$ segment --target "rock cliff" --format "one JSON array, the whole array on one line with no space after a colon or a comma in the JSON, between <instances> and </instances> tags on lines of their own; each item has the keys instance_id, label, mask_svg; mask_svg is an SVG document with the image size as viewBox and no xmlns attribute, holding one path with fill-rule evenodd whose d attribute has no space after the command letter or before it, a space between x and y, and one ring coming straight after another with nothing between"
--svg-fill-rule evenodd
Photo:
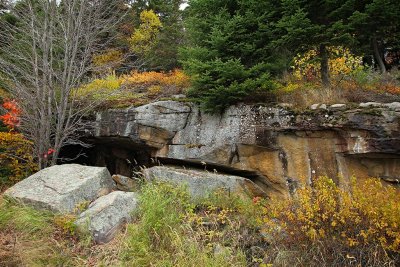
<instances>
[{"instance_id":1,"label":"rock cliff","mask_svg":"<svg viewBox=\"0 0 400 267\"><path fill-rule=\"evenodd\" d=\"M377 177L392 183L398 183L400 179L400 103L381 104L377 103L363 103L359 105L313 105L310 109L303 111L296 111L283 104L274 106L254 105L240 105L231 107L219 115L204 114L195 104L175 101L162 101L135 108L120 110L108 110L97 114L94 128L88 129L86 140L95 144L92 154L95 158L94 164L111 166L115 173L129 174L133 164L142 164L149 158L158 160L164 164L196 166L209 171L229 173L244 176L253 180L269 194L286 195L300 183L311 184L314 177L326 175L334 179L338 183L345 186L353 175L359 179L370 177Z\"/></svg>"}]
</instances>

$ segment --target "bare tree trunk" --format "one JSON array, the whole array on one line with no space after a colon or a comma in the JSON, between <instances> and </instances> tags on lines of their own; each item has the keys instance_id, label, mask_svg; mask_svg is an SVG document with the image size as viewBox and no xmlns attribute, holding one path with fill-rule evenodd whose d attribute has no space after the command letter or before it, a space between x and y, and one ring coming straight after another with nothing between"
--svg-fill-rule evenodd
<instances>
[{"instance_id":1,"label":"bare tree trunk","mask_svg":"<svg viewBox=\"0 0 400 267\"><path fill-rule=\"evenodd\" d=\"M374 57L378 64L379 68L382 73L385 73L386 71L386 67L383 60L383 56L380 52L377 39L376 37L373 37L371 41L372 43Z\"/></svg>"},{"instance_id":2,"label":"bare tree trunk","mask_svg":"<svg viewBox=\"0 0 400 267\"><path fill-rule=\"evenodd\" d=\"M92 56L105 48L111 39L104 38L113 30L124 14L118 14L115 10L120 1L98 0L27 0L16 10L12 10L18 20L18 26L8 25L4 31L5 43L0 45L0 74L7 78L12 96L17 100L22 112L20 129L34 144L35 154L39 167L43 168L49 165L56 164L60 150L64 146L70 144L80 144L78 133L84 129L82 118L92 107L91 105L81 106L76 98L76 90L80 84L88 79L88 75L93 71Z\"/></svg>"},{"instance_id":3,"label":"bare tree trunk","mask_svg":"<svg viewBox=\"0 0 400 267\"><path fill-rule=\"evenodd\" d=\"M330 85L329 68L329 55L325 45L323 44L321 44L319 48L320 58L320 68L322 83L324 86L328 86Z\"/></svg>"}]
</instances>

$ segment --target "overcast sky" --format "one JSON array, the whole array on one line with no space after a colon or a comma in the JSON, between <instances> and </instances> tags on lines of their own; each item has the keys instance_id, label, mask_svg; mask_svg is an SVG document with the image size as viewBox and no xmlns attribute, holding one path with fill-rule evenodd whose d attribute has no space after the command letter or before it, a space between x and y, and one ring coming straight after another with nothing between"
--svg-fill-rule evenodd
<instances>
[{"instance_id":1,"label":"overcast sky","mask_svg":"<svg viewBox=\"0 0 400 267\"><path fill-rule=\"evenodd\" d=\"M182 10L184 10L188 5L189 4L185 3L181 5L180 8Z\"/></svg>"}]
</instances>

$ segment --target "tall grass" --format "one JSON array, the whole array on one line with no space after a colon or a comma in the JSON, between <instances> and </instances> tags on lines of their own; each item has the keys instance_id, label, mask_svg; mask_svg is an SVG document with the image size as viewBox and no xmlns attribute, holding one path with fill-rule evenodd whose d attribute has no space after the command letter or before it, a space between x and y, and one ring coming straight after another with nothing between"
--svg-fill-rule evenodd
<instances>
[{"instance_id":1,"label":"tall grass","mask_svg":"<svg viewBox=\"0 0 400 267\"><path fill-rule=\"evenodd\" d=\"M213 253L210 249L187 234L187 225L185 222L185 216L193 210L194 206L190 204L188 192L183 188L177 188L171 185L165 184L148 184L144 186L140 199L141 207L138 216L138 223L128 225L127 233L126 248L122 255L123 260L127 265L134 266L219 266L245 266L245 259L243 253L233 253L228 250L221 253Z\"/></svg>"}]
</instances>

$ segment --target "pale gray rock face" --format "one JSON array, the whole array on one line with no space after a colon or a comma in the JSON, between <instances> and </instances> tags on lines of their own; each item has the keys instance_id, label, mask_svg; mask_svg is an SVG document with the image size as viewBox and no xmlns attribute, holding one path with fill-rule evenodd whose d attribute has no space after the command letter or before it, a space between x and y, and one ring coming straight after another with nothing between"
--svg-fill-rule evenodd
<instances>
[{"instance_id":1,"label":"pale gray rock face","mask_svg":"<svg viewBox=\"0 0 400 267\"><path fill-rule=\"evenodd\" d=\"M72 213L81 202L92 201L99 197L108 193L113 189L115 185L107 168L103 167L92 167L75 164L67 164L53 166L42 170L23 180L7 190L4 194L6 196L39 209L44 209L60 213Z\"/></svg>"},{"instance_id":2,"label":"pale gray rock face","mask_svg":"<svg viewBox=\"0 0 400 267\"><path fill-rule=\"evenodd\" d=\"M101 244L106 243L112 240L119 229L125 224L131 221L133 212L138 208L138 201L137 194L133 192L115 191L99 198L89 205L88 209L82 213L80 215L74 224L82 231L89 231L95 242Z\"/></svg>"},{"instance_id":3,"label":"pale gray rock face","mask_svg":"<svg viewBox=\"0 0 400 267\"><path fill-rule=\"evenodd\" d=\"M241 195L250 197L259 196L265 196L265 192L257 185L250 180L242 177L237 176L220 174L204 171L180 169L176 168L160 166L156 166L143 171L145 178L150 181L165 182L183 186L187 186L190 194L193 199L200 199L209 196L209 194L214 192L219 189L222 189L229 193L237 193Z\"/></svg>"},{"instance_id":4,"label":"pale gray rock face","mask_svg":"<svg viewBox=\"0 0 400 267\"><path fill-rule=\"evenodd\" d=\"M124 110L116 110L99 112L96 116L95 136L120 137L126 137L134 141L139 144L145 145L154 148L162 148L166 142L172 138L176 132L182 130L186 125L188 117L191 111L191 107L189 104L172 101L161 101L138 107L129 108Z\"/></svg>"},{"instance_id":5,"label":"pale gray rock face","mask_svg":"<svg viewBox=\"0 0 400 267\"><path fill-rule=\"evenodd\" d=\"M359 107L363 108L374 107L379 107L383 106L383 104L375 102L368 102L364 103L361 103L360 102Z\"/></svg>"},{"instance_id":6,"label":"pale gray rock face","mask_svg":"<svg viewBox=\"0 0 400 267\"><path fill-rule=\"evenodd\" d=\"M394 102L390 103L384 104L384 106L390 108L388 109L396 110L400 110L400 102Z\"/></svg>"},{"instance_id":7,"label":"pale gray rock face","mask_svg":"<svg viewBox=\"0 0 400 267\"><path fill-rule=\"evenodd\" d=\"M314 104L311 110L298 110L280 105L269 106L265 105L249 105L239 104L228 108L221 114L207 115L195 104L170 101L161 101L139 107L122 110L110 110L99 113L95 123L95 128L87 132L93 133L87 138L93 138L99 142L118 144L118 137L123 140L122 147L128 143L139 148L126 148L127 153L131 150L146 149L150 157L166 162L177 165L177 161L182 162L181 166L195 161L199 164L204 162L230 168L240 176L239 171L248 171L258 175L250 177L269 194L286 195L293 184L310 183L316 177L325 175L331 177L342 176L344 185L354 175L361 178L376 177L394 180L399 179L400 167L400 110L398 102L384 104L378 103L363 103L358 106L337 104L328 107L321 104ZM127 174L117 169L115 173Z\"/></svg>"},{"instance_id":8,"label":"pale gray rock face","mask_svg":"<svg viewBox=\"0 0 400 267\"><path fill-rule=\"evenodd\" d=\"M346 105L344 104L334 104L330 106L330 109L339 110L344 110L346 109Z\"/></svg>"}]
</instances>

